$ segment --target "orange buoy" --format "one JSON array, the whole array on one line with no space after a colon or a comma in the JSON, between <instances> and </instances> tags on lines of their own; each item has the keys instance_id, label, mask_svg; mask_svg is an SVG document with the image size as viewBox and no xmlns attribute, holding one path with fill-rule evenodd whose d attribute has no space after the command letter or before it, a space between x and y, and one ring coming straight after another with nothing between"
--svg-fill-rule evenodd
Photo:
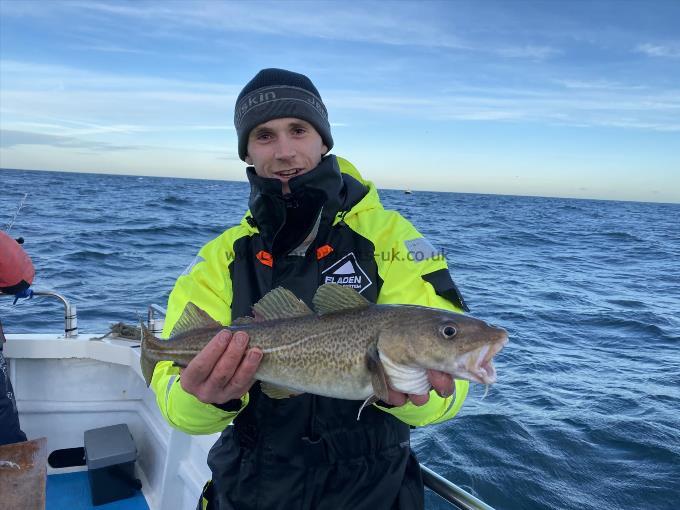
<instances>
[{"instance_id":1,"label":"orange buoy","mask_svg":"<svg viewBox=\"0 0 680 510\"><path fill-rule=\"evenodd\" d=\"M17 242L17 241L4 232L0 231L0 292L8 294L14 294L26 289L32 284L35 274L35 270L32 262L29 256Z\"/></svg>"}]
</instances>

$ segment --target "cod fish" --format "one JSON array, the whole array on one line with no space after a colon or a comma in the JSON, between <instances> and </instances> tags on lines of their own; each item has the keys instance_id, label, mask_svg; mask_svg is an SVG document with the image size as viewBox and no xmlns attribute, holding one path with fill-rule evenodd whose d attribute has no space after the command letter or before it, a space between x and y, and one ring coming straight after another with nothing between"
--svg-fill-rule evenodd
<instances>
[{"instance_id":1,"label":"cod fish","mask_svg":"<svg viewBox=\"0 0 680 510\"><path fill-rule=\"evenodd\" d=\"M269 292L253 306L254 317L237 318L228 329L221 325L192 303L188 303L168 340L157 339L145 327L141 351L141 364L144 378L149 385L156 362L168 359L183 368L222 329L248 332L250 347L259 347L264 355L256 374L264 392L273 398L283 398L307 392L329 397L354 400L388 399L388 386L405 393L424 394L431 390L426 371L432 369L448 373L455 377L489 385L496 381L496 371L491 359L507 342L507 332L475 318L444 310L412 305L375 305L351 288L329 283L319 287L313 299L314 312L290 291L280 287Z\"/></svg>"}]
</instances>

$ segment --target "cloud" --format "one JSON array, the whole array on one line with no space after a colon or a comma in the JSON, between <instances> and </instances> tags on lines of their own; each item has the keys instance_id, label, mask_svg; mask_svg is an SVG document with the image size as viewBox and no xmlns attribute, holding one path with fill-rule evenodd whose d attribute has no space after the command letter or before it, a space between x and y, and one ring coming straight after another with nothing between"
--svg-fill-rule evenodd
<instances>
[{"instance_id":1,"label":"cloud","mask_svg":"<svg viewBox=\"0 0 680 510\"><path fill-rule=\"evenodd\" d=\"M57 90L103 90L108 92L120 90L138 91L142 90L155 93L184 93L190 98L225 98L235 100L242 85L228 85L204 81L171 79L158 76L138 74L94 71L67 65L54 65L7 59L1 59L0 64L3 80L3 90L20 90L24 91L37 90L45 92Z\"/></svg>"},{"instance_id":2,"label":"cloud","mask_svg":"<svg viewBox=\"0 0 680 510\"><path fill-rule=\"evenodd\" d=\"M150 2L128 3L89 1L51 2L46 7L53 17L83 17L89 22L74 24L71 38L91 32L93 23L105 37L119 39L117 43L93 44L85 49L101 51L143 53L148 50L130 48L126 39L138 40L153 38L201 41L197 34L209 35L212 41L220 42L219 36L244 33L281 37L288 39L301 38L329 41L418 48L442 49L458 53L472 52L492 54L503 58L541 60L560 54L562 50L546 44L514 45L515 30L498 31L496 27L487 27L479 23L471 10L466 7L450 7L446 3L432 2L413 3L368 1L354 4L349 9L344 2L321 2L312 9L308 2L291 0L284 2L263 1L256 2L176 1L170 2ZM20 9L9 11L6 15L31 16L31 11ZM223 44L233 47L233 36ZM44 17L45 11L34 15ZM122 17L127 21L115 22ZM301 19L305 27L301 31Z\"/></svg>"},{"instance_id":3,"label":"cloud","mask_svg":"<svg viewBox=\"0 0 680 510\"><path fill-rule=\"evenodd\" d=\"M76 149L85 149L96 152L99 151L116 151L137 150L142 148L142 146L128 145L119 145L105 142L91 141L70 137L31 132L23 131L8 130L2 129L0 132L0 147L5 149L23 145L36 145Z\"/></svg>"},{"instance_id":4,"label":"cloud","mask_svg":"<svg viewBox=\"0 0 680 510\"><path fill-rule=\"evenodd\" d=\"M665 45L646 43L637 46L636 51L647 55L651 57L674 58L680 58L680 43L673 43Z\"/></svg>"},{"instance_id":5,"label":"cloud","mask_svg":"<svg viewBox=\"0 0 680 510\"><path fill-rule=\"evenodd\" d=\"M88 44L81 45L72 45L71 48L76 50L93 51L98 52L113 53L134 54L157 55L157 52L153 52L151 51L114 45Z\"/></svg>"},{"instance_id":6,"label":"cloud","mask_svg":"<svg viewBox=\"0 0 680 510\"><path fill-rule=\"evenodd\" d=\"M539 60L546 59L563 53L563 51L549 46L538 46L529 45L525 46L516 46L493 48L490 50L502 56L512 58L525 58Z\"/></svg>"},{"instance_id":7,"label":"cloud","mask_svg":"<svg viewBox=\"0 0 680 510\"><path fill-rule=\"evenodd\" d=\"M562 79L560 80L554 80L555 83L569 89L586 89L609 90L620 90L637 91L647 89L648 87L644 85L638 85L626 84L611 80L597 79L584 80L582 79Z\"/></svg>"},{"instance_id":8,"label":"cloud","mask_svg":"<svg viewBox=\"0 0 680 510\"><path fill-rule=\"evenodd\" d=\"M231 123L231 109L240 87L211 82L171 79L161 77L104 71L99 72L72 66L38 64L9 60L1 60L2 84L0 91L0 127L20 131L36 131L50 134L76 137L101 134L133 135L138 133L187 132L234 132ZM36 124L44 125L36 129Z\"/></svg>"},{"instance_id":9,"label":"cloud","mask_svg":"<svg viewBox=\"0 0 680 510\"><path fill-rule=\"evenodd\" d=\"M369 95L356 91L331 91L326 93L327 103L331 109L394 115L427 121L462 121L519 122L578 127L606 127L655 131L679 131L680 123L677 119L680 111L680 91L664 91L620 85L614 88L606 88L602 82L600 87L581 84L566 91L563 87L548 87L552 82L544 83L545 88L518 87L513 89L503 86L474 87L469 85L449 86L445 93L437 96L389 95Z\"/></svg>"},{"instance_id":10,"label":"cloud","mask_svg":"<svg viewBox=\"0 0 680 510\"><path fill-rule=\"evenodd\" d=\"M2 122L5 129L20 131L27 129L36 129L44 134L58 133L62 136L73 137L87 135L110 134L119 134L132 135L144 133L183 132L222 131L234 132L235 128L230 125L110 125L101 125L64 119L55 119L59 123L12 121L14 122Z\"/></svg>"},{"instance_id":11,"label":"cloud","mask_svg":"<svg viewBox=\"0 0 680 510\"><path fill-rule=\"evenodd\" d=\"M363 7L349 10L343 4L329 3L320 4L323 8L310 9L310 3L290 0L284 4L266 1L255 4L248 2L173 2L172 9L165 3L128 4L124 5L105 2L69 2L64 7L116 16L127 17L141 23L152 23L166 27L163 34L169 35L178 31L192 31L198 28L215 32L243 32L285 36L303 36L321 39L368 42L393 45L435 46L453 48L466 48L450 31L442 30L428 22L423 16L414 16L418 11L406 4L393 4L388 11L383 3L366 2ZM304 32L300 32L300 17L304 17ZM380 12L379 16L369 15L367 11Z\"/></svg>"},{"instance_id":12,"label":"cloud","mask_svg":"<svg viewBox=\"0 0 680 510\"><path fill-rule=\"evenodd\" d=\"M2 120L0 127L11 130L37 132L75 138L94 135L126 135L128 139L115 139L124 146L134 141L135 134L204 132L212 138L211 143L227 142L221 133L234 133L230 120L232 104L241 86L200 81L180 80L112 72L96 72L68 66L47 65L5 60L0 62L3 70L3 88L0 92ZM655 131L677 131L680 106L680 91L607 79L576 76L562 79L548 78L514 86L504 84L479 86L460 78L431 93L408 88L383 92L381 84L372 84L372 94L364 88L324 89L324 101L334 113L334 128L357 124L357 119L368 113L396 115L412 119L444 121L526 122L574 126L604 126Z\"/></svg>"}]
</instances>

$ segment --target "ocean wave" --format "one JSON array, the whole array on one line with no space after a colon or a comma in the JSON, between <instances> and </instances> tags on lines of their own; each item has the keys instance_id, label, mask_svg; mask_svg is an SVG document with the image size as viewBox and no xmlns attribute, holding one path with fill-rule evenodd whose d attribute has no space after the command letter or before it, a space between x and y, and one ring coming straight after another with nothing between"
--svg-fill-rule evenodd
<instances>
[{"instance_id":1,"label":"ocean wave","mask_svg":"<svg viewBox=\"0 0 680 510\"><path fill-rule=\"evenodd\" d=\"M648 321L641 318L629 317L618 317L614 314L610 313L601 313L594 316L586 316L581 318L582 324L598 328L602 328L607 331L607 337L613 338L612 332L617 332L616 339L622 335L626 338L630 338L635 340L632 346L628 346L624 343L620 344L622 348L639 346L641 338L671 341L678 339L658 324L662 319L654 321L651 317Z\"/></svg>"},{"instance_id":2,"label":"ocean wave","mask_svg":"<svg viewBox=\"0 0 680 510\"><path fill-rule=\"evenodd\" d=\"M639 242L647 242L643 238L637 235L633 234L629 232L621 231L611 231L607 232L593 232L585 235L588 237L592 237L603 238L614 241Z\"/></svg>"},{"instance_id":3,"label":"ocean wave","mask_svg":"<svg viewBox=\"0 0 680 510\"><path fill-rule=\"evenodd\" d=\"M641 301L632 299L607 299L606 301L612 304L629 309L633 309L640 310L649 308L647 304Z\"/></svg>"},{"instance_id":4,"label":"ocean wave","mask_svg":"<svg viewBox=\"0 0 680 510\"><path fill-rule=\"evenodd\" d=\"M542 233L523 231L514 231L516 232L501 234L495 236L497 241L504 243L514 247L519 246L528 246L533 248L537 248L541 246L556 246L565 244L565 240L561 236L554 233Z\"/></svg>"},{"instance_id":5,"label":"ocean wave","mask_svg":"<svg viewBox=\"0 0 680 510\"><path fill-rule=\"evenodd\" d=\"M62 257L63 261L68 261L78 263L86 261L100 261L108 259L111 255L111 252L103 252L92 250L79 250L67 254Z\"/></svg>"},{"instance_id":6,"label":"ocean wave","mask_svg":"<svg viewBox=\"0 0 680 510\"><path fill-rule=\"evenodd\" d=\"M172 205L181 206L186 205L192 203L192 200L179 196L174 195L170 195L163 198L161 202Z\"/></svg>"}]
</instances>

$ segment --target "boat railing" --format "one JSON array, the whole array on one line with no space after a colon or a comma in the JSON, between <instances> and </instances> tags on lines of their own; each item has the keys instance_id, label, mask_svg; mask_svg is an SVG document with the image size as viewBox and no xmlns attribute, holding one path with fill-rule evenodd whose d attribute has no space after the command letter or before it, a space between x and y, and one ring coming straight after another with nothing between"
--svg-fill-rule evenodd
<instances>
[{"instance_id":1,"label":"boat railing","mask_svg":"<svg viewBox=\"0 0 680 510\"><path fill-rule=\"evenodd\" d=\"M73 338L78 336L77 308L75 304L71 304L64 296L54 291L38 290L33 290L32 292L33 296L42 296L50 298L54 298L60 300L64 306L64 338ZM0 293L0 296L5 296L13 298L14 296L10 294L4 294Z\"/></svg>"},{"instance_id":2,"label":"boat railing","mask_svg":"<svg viewBox=\"0 0 680 510\"><path fill-rule=\"evenodd\" d=\"M167 312L166 309L156 304L151 304L148 308L148 312L147 327L152 334L158 337L162 332L164 324L164 319Z\"/></svg>"},{"instance_id":3,"label":"boat railing","mask_svg":"<svg viewBox=\"0 0 680 510\"><path fill-rule=\"evenodd\" d=\"M424 485L456 508L462 510L493 510L493 508L455 484L422 464L420 464Z\"/></svg>"}]
</instances>

